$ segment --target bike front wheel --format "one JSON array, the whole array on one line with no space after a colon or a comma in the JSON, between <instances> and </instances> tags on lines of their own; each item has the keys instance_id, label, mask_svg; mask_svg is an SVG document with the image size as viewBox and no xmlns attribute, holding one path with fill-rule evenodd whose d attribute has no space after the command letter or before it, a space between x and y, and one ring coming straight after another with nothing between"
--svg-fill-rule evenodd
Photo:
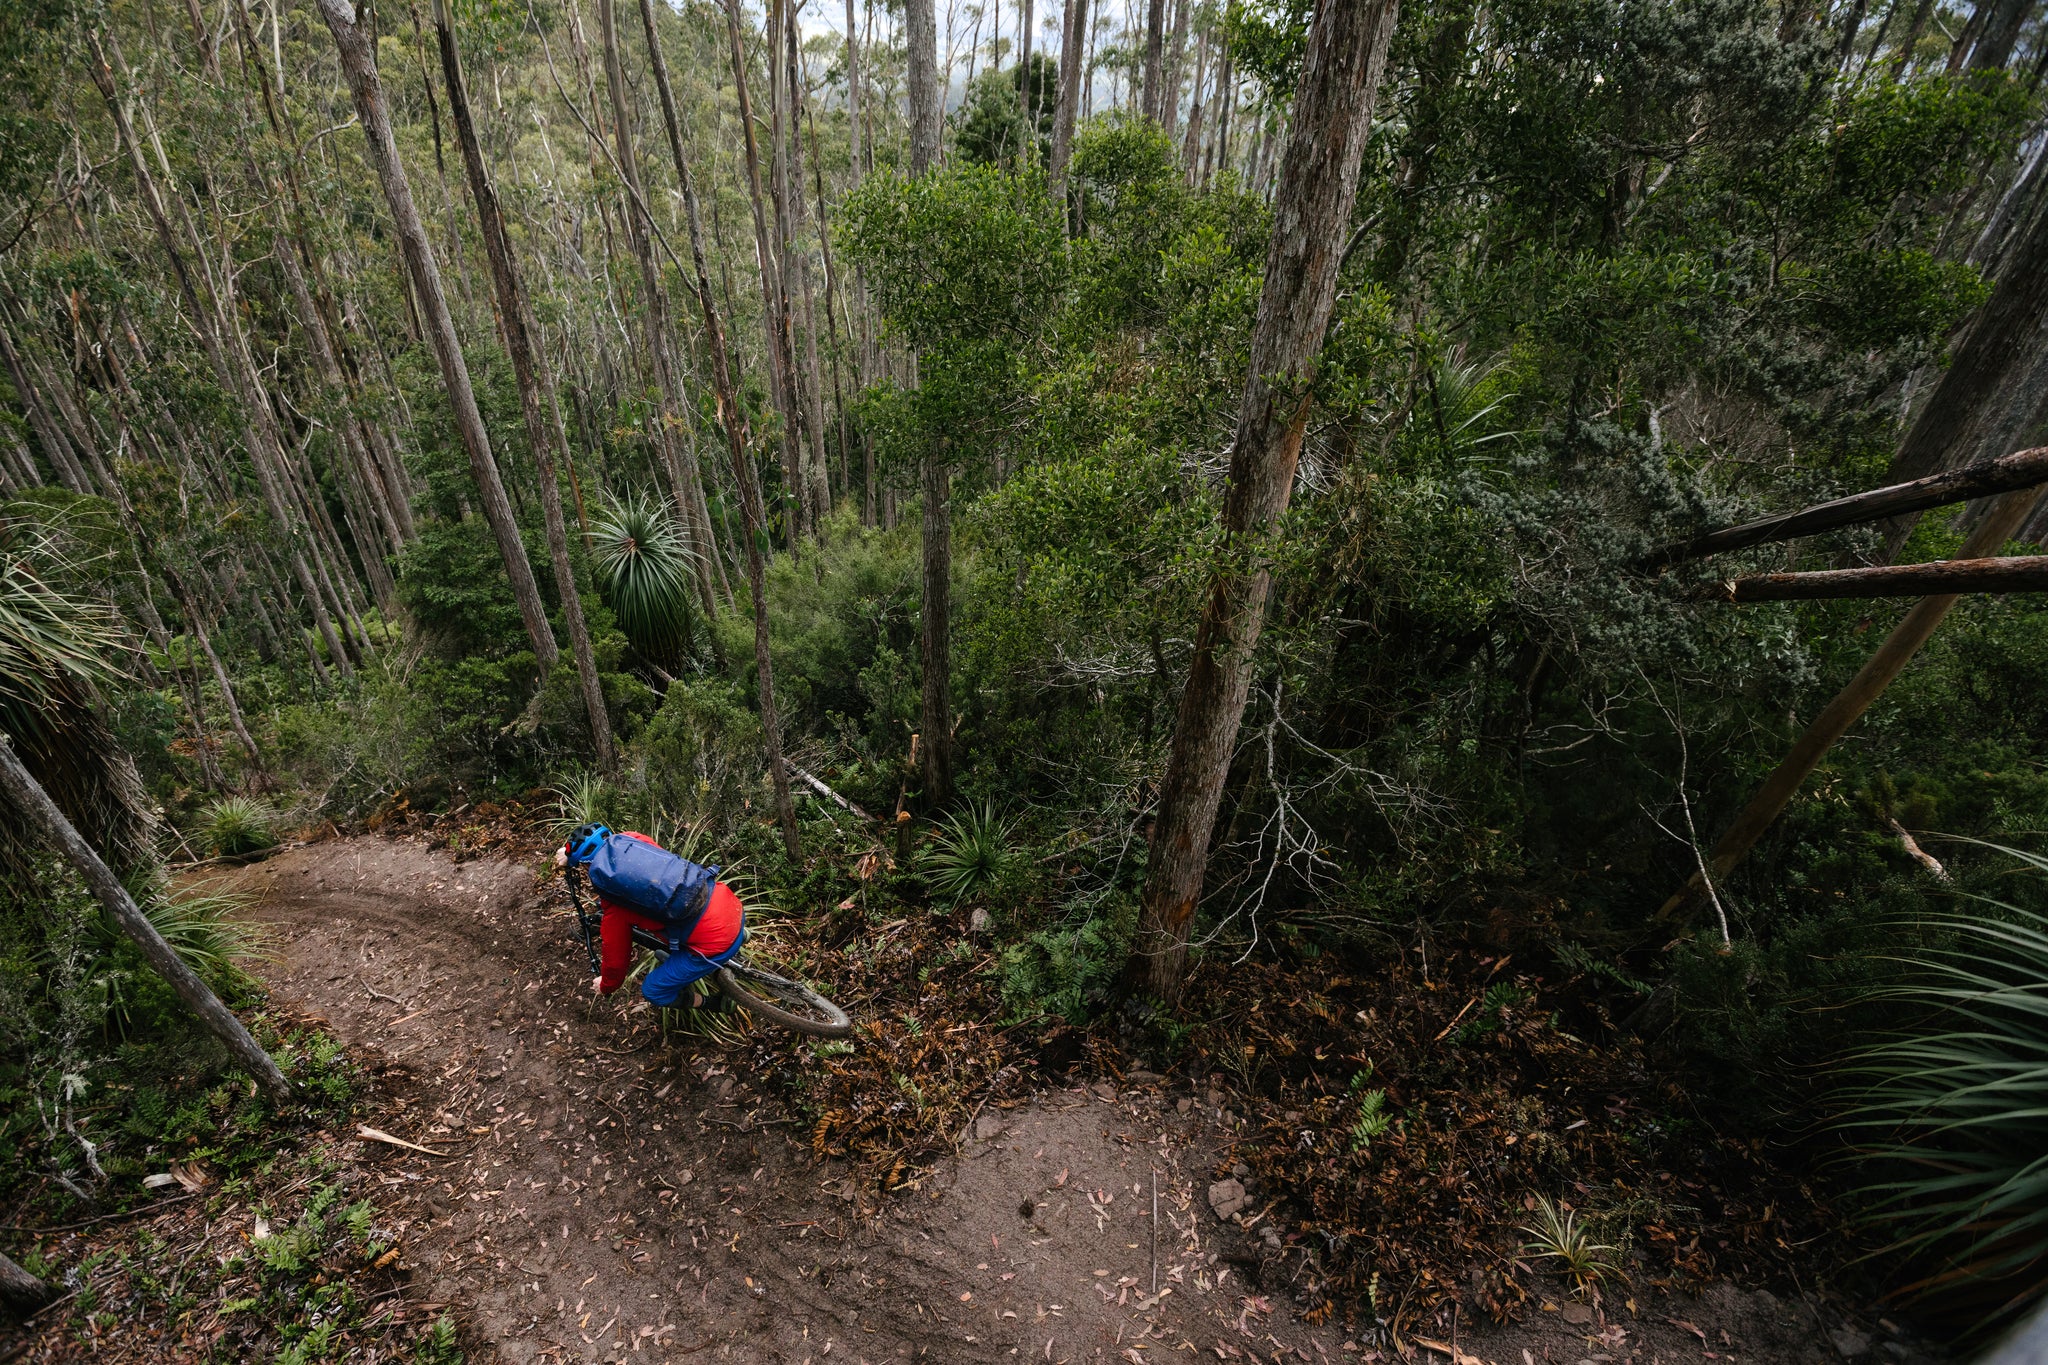
<instances>
[{"instance_id":1,"label":"bike front wheel","mask_svg":"<svg viewBox=\"0 0 2048 1365\"><path fill-rule=\"evenodd\" d=\"M731 962L720 968L715 977L720 989L741 1008L792 1030L812 1036L830 1038L844 1037L852 1031L852 1022L844 1010L809 987L797 982L740 962Z\"/></svg>"}]
</instances>

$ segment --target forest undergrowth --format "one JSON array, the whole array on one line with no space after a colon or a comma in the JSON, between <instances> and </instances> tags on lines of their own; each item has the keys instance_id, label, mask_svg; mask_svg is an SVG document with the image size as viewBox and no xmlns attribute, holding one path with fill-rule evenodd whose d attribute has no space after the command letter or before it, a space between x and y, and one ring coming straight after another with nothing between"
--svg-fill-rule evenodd
<instances>
[{"instance_id":1,"label":"forest undergrowth","mask_svg":"<svg viewBox=\"0 0 2048 1365\"><path fill-rule=\"evenodd\" d=\"M845 1157L882 1193L920 1183L977 1114L1062 1074L1150 1074L1231 1121L1260 1233L1309 1307L1342 1315L1444 1300L1520 1312L1534 1273L1562 1268L1584 1297L1660 1281L1830 1282L1983 1334L2048 1294L2048 1054L2037 1007L2048 965L2048 601L2033 553L2048 535L2048 21L2038 0L1146 0L1134 6L676 0L358 5L351 0L23 0L0 7L0 764L24 818L0 820L0 1201L43 1226L107 1199L191 1103L135 1080L163 1069L212 1094L233 1072L208 1035L278 1097L288 1086L234 1018L259 1009L232 914L173 892L170 874L340 831L426 835L458 856L530 858L576 823L602 821L721 867L753 909L756 950L842 995L861 1023L845 1047L748 1036L822 1157Z\"/></svg>"}]
</instances>

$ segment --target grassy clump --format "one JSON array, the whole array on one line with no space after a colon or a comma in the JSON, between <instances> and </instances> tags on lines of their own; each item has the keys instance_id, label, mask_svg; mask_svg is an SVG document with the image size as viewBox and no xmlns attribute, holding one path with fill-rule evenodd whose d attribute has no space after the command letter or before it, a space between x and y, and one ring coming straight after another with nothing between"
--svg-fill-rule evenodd
<instances>
[{"instance_id":1,"label":"grassy clump","mask_svg":"<svg viewBox=\"0 0 2048 1365\"><path fill-rule=\"evenodd\" d=\"M248 855L274 847L277 842L275 812L265 803L250 797L229 796L209 804L201 813L201 833L204 843L214 856L231 857Z\"/></svg>"},{"instance_id":2,"label":"grassy clump","mask_svg":"<svg viewBox=\"0 0 2048 1365\"><path fill-rule=\"evenodd\" d=\"M1988 897L1969 897L1960 909L1899 926L1901 934L1937 945L1907 959L1908 979L1878 995L1909 1021L1898 1032L1856 1055L1852 1073L1859 1079L1842 1127L1878 1175L1864 1188L1872 1221L1894 1233L1893 1248L1920 1268L1908 1292L1968 1304L1981 1322L1996 1322L2048 1292L2048 1070L2048 916ZM2024 883L2048 884L2048 859L2015 851Z\"/></svg>"}]
</instances>

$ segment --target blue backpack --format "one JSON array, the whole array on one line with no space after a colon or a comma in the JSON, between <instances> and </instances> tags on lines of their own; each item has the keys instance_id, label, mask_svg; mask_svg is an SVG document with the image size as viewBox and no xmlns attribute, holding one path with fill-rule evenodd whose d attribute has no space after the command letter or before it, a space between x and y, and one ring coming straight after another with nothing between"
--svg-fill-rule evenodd
<instances>
[{"instance_id":1,"label":"blue backpack","mask_svg":"<svg viewBox=\"0 0 2048 1365\"><path fill-rule=\"evenodd\" d=\"M672 947L686 943L705 911L717 882L718 867L704 867L644 841L616 833L607 838L586 865L592 887L603 897L665 923Z\"/></svg>"}]
</instances>

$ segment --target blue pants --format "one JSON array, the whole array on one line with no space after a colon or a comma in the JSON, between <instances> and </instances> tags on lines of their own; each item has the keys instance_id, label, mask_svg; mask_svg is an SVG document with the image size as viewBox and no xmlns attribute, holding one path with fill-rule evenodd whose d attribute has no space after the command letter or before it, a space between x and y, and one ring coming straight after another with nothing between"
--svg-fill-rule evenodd
<instances>
[{"instance_id":1,"label":"blue pants","mask_svg":"<svg viewBox=\"0 0 2048 1365\"><path fill-rule=\"evenodd\" d=\"M732 946L712 958L685 947L680 951L670 952L649 971L642 983L642 994L649 1003L664 1008L676 1006L688 988L698 981L715 973L717 969L737 956L746 940L744 923Z\"/></svg>"}]
</instances>

